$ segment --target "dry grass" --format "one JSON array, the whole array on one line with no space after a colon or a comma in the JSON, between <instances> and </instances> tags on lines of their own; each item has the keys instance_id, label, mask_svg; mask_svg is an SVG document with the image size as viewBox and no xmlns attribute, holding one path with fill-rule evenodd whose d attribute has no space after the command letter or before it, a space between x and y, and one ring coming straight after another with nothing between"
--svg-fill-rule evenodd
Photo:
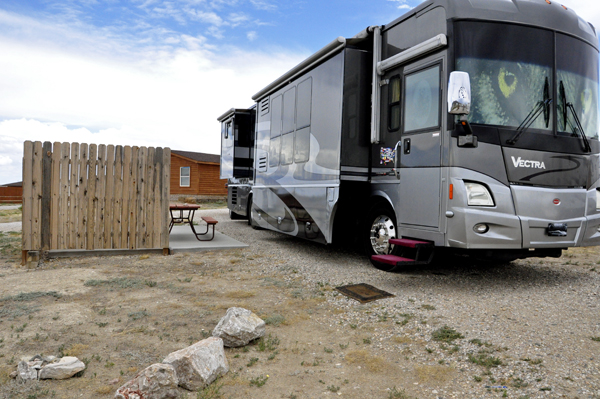
<instances>
[{"instance_id":1,"label":"dry grass","mask_svg":"<svg viewBox=\"0 0 600 399\"><path fill-rule=\"evenodd\" d=\"M101 394L108 394L112 393L117 390L116 389L115 387L111 387L111 386L106 385L96 389L96 393Z\"/></svg>"},{"instance_id":2,"label":"dry grass","mask_svg":"<svg viewBox=\"0 0 600 399\"><path fill-rule=\"evenodd\" d=\"M68 356L81 357L82 354L88 352L86 351L90 348L89 347L88 345L80 344L73 344L67 349L63 351L64 354Z\"/></svg>"},{"instance_id":3,"label":"dry grass","mask_svg":"<svg viewBox=\"0 0 600 399\"><path fill-rule=\"evenodd\" d=\"M418 379L420 383L429 383L444 384L448 382L453 378L457 371L453 368L439 365L422 365L420 366L416 366L414 370Z\"/></svg>"},{"instance_id":4,"label":"dry grass","mask_svg":"<svg viewBox=\"0 0 600 399\"><path fill-rule=\"evenodd\" d=\"M391 338L391 341L397 344L408 344L413 342L413 341L410 337L406 336L395 336Z\"/></svg>"},{"instance_id":5,"label":"dry grass","mask_svg":"<svg viewBox=\"0 0 600 399\"><path fill-rule=\"evenodd\" d=\"M21 209L0 209L0 223L8 223L21 221L22 217L22 213Z\"/></svg>"},{"instance_id":6,"label":"dry grass","mask_svg":"<svg viewBox=\"0 0 600 399\"><path fill-rule=\"evenodd\" d=\"M367 350L354 350L348 352L345 357L346 361L351 364L358 364L365 367L372 372L380 372L387 368L388 366L387 362L382 358L378 356L374 356L370 354Z\"/></svg>"},{"instance_id":7,"label":"dry grass","mask_svg":"<svg viewBox=\"0 0 600 399\"><path fill-rule=\"evenodd\" d=\"M252 291L238 290L234 291L226 292L225 296L229 298L236 299L243 299L250 298L256 296L256 292Z\"/></svg>"}]
</instances>

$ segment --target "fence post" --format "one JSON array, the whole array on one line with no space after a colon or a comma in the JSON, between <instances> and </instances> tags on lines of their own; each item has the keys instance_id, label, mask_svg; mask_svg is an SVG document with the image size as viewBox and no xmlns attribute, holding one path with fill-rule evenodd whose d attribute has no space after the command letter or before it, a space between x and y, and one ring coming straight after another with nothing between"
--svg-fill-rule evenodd
<instances>
[{"instance_id":1,"label":"fence post","mask_svg":"<svg viewBox=\"0 0 600 399\"><path fill-rule=\"evenodd\" d=\"M42 179L41 202L41 250L46 251L50 250L51 240L50 228L51 218L51 205L52 157L52 142L44 142L42 150Z\"/></svg>"}]
</instances>

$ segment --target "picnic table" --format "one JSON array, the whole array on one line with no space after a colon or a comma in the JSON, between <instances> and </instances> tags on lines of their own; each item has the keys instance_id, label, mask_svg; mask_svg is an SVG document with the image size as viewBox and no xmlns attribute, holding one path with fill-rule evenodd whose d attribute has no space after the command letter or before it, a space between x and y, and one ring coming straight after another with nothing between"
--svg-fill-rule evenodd
<instances>
[{"instance_id":1,"label":"picnic table","mask_svg":"<svg viewBox=\"0 0 600 399\"><path fill-rule=\"evenodd\" d=\"M169 232L171 232L173 225L177 223L189 224L190 227L197 240L202 241L210 241L214 239L215 233L215 226L218 222L217 220L211 217L201 217L206 224L206 231L201 233L196 232L193 222L195 211L199 209L201 205L189 204L170 204L169 208L171 219L169 227ZM212 227L212 234L210 238L201 237L208 234L211 227Z\"/></svg>"}]
</instances>

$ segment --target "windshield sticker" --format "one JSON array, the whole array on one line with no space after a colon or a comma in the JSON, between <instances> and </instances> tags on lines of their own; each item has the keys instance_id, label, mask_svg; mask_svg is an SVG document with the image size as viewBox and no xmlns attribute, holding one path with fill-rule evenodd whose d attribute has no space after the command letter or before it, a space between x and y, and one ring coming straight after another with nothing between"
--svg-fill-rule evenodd
<instances>
[{"instance_id":1,"label":"windshield sticker","mask_svg":"<svg viewBox=\"0 0 600 399\"><path fill-rule=\"evenodd\" d=\"M384 164L390 162L394 162L395 152L393 148L383 148L383 146L380 150L380 164Z\"/></svg>"}]
</instances>

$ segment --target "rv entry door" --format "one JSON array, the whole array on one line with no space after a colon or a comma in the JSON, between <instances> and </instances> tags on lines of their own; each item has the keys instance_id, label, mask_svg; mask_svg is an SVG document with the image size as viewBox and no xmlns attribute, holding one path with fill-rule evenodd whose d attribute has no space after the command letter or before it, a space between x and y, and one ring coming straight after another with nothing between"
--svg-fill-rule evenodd
<instances>
[{"instance_id":1,"label":"rv entry door","mask_svg":"<svg viewBox=\"0 0 600 399\"><path fill-rule=\"evenodd\" d=\"M439 228L441 181L441 148L443 127L442 108L443 90L442 78L444 67L444 59L439 57L432 57L394 69L386 76L388 90L382 90L382 95L387 93L387 98L382 98L382 117L386 115L381 125L386 125L386 129L382 131L382 136L387 133L392 147L400 140L396 154L399 171L399 185L395 186L398 191L392 198L397 198L396 211L400 228Z\"/></svg>"}]
</instances>

